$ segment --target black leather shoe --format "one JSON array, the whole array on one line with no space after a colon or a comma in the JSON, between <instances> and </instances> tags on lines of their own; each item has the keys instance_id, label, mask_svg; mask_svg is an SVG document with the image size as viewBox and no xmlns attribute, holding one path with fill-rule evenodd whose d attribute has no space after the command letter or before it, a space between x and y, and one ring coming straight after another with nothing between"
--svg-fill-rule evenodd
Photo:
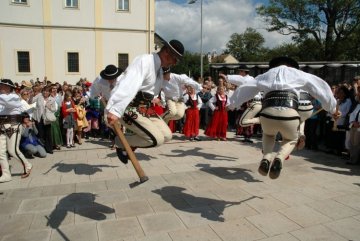
<instances>
[{"instance_id":1,"label":"black leather shoe","mask_svg":"<svg viewBox=\"0 0 360 241\"><path fill-rule=\"evenodd\" d=\"M194 137L194 140L199 141L200 141L202 140L198 137Z\"/></svg>"},{"instance_id":2,"label":"black leather shoe","mask_svg":"<svg viewBox=\"0 0 360 241\"><path fill-rule=\"evenodd\" d=\"M128 162L128 155L124 155L123 152L124 151L120 148L116 148L116 152L119 159L122 163L127 164Z\"/></svg>"},{"instance_id":3,"label":"black leather shoe","mask_svg":"<svg viewBox=\"0 0 360 241\"><path fill-rule=\"evenodd\" d=\"M266 159L262 159L260 163L260 165L258 169L258 171L261 175L266 176L268 174L270 167L270 161Z\"/></svg>"},{"instance_id":4,"label":"black leather shoe","mask_svg":"<svg viewBox=\"0 0 360 241\"><path fill-rule=\"evenodd\" d=\"M270 178L275 179L279 177L282 167L282 163L280 159L279 158L275 158L270 168L269 178L270 176Z\"/></svg>"}]
</instances>

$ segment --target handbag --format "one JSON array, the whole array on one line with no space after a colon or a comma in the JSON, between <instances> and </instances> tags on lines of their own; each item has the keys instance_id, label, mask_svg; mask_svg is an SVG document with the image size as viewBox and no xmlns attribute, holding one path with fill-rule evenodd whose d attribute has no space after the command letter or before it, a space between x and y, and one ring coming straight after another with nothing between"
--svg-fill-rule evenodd
<instances>
[{"instance_id":1,"label":"handbag","mask_svg":"<svg viewBox=\"0 0 360 241\"><path fill-rule=\"evenodd\" d=\"M51 123L56 121L56 117L54 111L53 113L50 109L46 108L45 107L44 116L44 122L47 123Z\"/></svg>"}]
</instances>

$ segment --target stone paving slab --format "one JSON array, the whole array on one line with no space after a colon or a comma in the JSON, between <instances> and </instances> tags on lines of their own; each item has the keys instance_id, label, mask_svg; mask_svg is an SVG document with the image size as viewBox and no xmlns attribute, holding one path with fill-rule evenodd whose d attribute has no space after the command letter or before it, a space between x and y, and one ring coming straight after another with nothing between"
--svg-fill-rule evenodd
<instances>
[{"instance_id":1,"label":"stone paving slab","mask_svg":"<svg viewBox=\"0 0 360 241\"><path fill-rule=\"evenodd\" d=\"M17 233L9 235L3 236L5 237L1 240L4 241L34 241L32 240L41 241L46 241L50 240L51 234L51 230L36 230L38 231L33 231L27 232Z\"/></svg>"},{"instance_id":2,"label":"stone paving slab","mask_svg":"<svg viewBox=\"0 0 360 241\"><path fill-rule=\"evenodd\" d=\"M305 241L315 241L319 240L336 241L347 241L349 240L344 237L343 237L337 233L321 225L316 225L318 226L313 226L295 231L294 231L290 233L298 239L298 240Z\"/></svg>"},{"instance_id":3,"label":"stone paving slab","mask_svg":"<svg viewBox=\"0 0 360 241\"><path fill-rule=\"evenodd\" d=\"M249 221L268 236L270 237L296 230L300 229L301 227L293 221L282 215L277 212L268 212L268 213L256 215L254 216L250 216L246 218Z\"/></svg>"},{"instance_id":4,"label":"stone paving slab","mask_svg":"<svg viewBox=\"0 0 360 241\"><path fill-rule=\"evenodd\" d=\"M238 220L234 220L226 222L220 223L210 224L210 226L222 240L227 241L236 241L253 240L257 240L268 237L266 235L252 224L245 219L236 219Z\"/></svg>"},{"instance_id":5,"label":"stone paving slab","mask_svg":"<svg viewBox=\"0 0 360 241\"><path fill-rule=\"evenodd\" d=\"M221 241L222 239L207 225L205 226L198 227L194 228L191 228L186 230L182 230L170 232L169 233L171 240L176 241Z\"/></svg>"},{"instance_id":6,"label":"stone paving slab","mask_svg":"<svg viewBox=\"0 0 360 241\"><path fill-rule=\"evenodd\" d=\"M176 133L173 141L157 148L138 149L135 153L150 180L139 185L139 180L131 164L125 165L118 160L115 153L108 147L110 142L94 139L88 140L82 145L70 150L62 149L44 159L31 159L34 168L29 178L20 179L21 167L16 160L11 159L13 181L0 184L0 240L38 240L42 241L63 240L89 240L104 241L109 240L140 241L245 240L285 241L302 240L360 240L360 166L346 166L342 158L319 152L304 150L294 152L284 164L284 168L279 179L273 180L257 174L258 163L261 158L261 140L255 139L255 144L244 144L229 133L228 142L218 142L204 138L199 142L189 142Z\"/></svg>"}]
</instances>

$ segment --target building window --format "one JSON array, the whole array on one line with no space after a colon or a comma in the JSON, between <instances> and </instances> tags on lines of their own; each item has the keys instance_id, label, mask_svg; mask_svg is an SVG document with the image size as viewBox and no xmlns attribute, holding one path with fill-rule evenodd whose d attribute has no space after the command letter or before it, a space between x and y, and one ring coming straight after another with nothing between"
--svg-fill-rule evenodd
<instances>
[{"instance_id":1,"label":"building window","mask_svg":"<svg viewBox=\"0 0 360 241\"><path fill-rule=\"evenodd\" d=\"M117 0L117 10L120 11L129 11L129 0Z\"/></svg>"},{"instance_id":2,"label":"building window","mask_svg":"<svg viewBox=\"0 0 360 241\"><path fill-rule=\"evenodd\" d=\"M18 72L21 73L30 73L30 53L27 51L17 51L17 56L18 68Z\"/></svg>"},{"instance_id":3,"label":"building window","mask_svg":"<svg viewBox=\"0 0 360 241\"><path fill-rule=\"evenodd\" d=\"M78 8L78 0L65 0L65 8Z\"/></svg>"},{"instance_id":4,"label":"building window","mask_svg":"<svg viewBox=\"0 0 360 241\"><path fill-rule=\"evenodd\" d=\"M127 68L129 63L128 58L128 54L118 54L118 67L122 69L123 71Z\"/></svg>"},{"instance_id":5,"label":"building window","mask_svg":"<svg viewBox=\"0 0 360 241\"><path fill-rule=\"evenodd\" d=\"M12 0L12 3L15 4L20 4L27 5L28 4L27 0Z\"/></svg>"},{"instance_id":6,"label":"building window","mask_svg":"<svg viewBox=\"0 0 360 241\"><path fill-rule=\"evenodd\" d=\"M70 73L78 73L79 71L79 53L75 52L68 52L67 55L67 60L68 66L67 66L69 74Z\"/></svg>"}]
</instances>

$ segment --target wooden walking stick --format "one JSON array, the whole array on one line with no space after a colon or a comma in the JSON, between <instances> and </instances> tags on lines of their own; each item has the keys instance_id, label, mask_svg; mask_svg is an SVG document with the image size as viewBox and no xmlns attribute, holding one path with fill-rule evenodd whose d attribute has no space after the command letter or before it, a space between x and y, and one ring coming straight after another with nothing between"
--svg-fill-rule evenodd
<instances>
[{"instance_id":1,"label":"wooden walking stick","mask_svg":"<svg viewBox=\"0 0 360 241\"><path fill-rule=\"evenodd\" d=\"M130 160L140 179L140 183L146 182L146 181L150 179L145 175L145 173L141 167L140 164L137 159L128 142L127 141L125 136L121 129L119 122L115 122L113 125L115 133L119 138L124 148L127 153Z\"/></svg>"}]
</instances>

